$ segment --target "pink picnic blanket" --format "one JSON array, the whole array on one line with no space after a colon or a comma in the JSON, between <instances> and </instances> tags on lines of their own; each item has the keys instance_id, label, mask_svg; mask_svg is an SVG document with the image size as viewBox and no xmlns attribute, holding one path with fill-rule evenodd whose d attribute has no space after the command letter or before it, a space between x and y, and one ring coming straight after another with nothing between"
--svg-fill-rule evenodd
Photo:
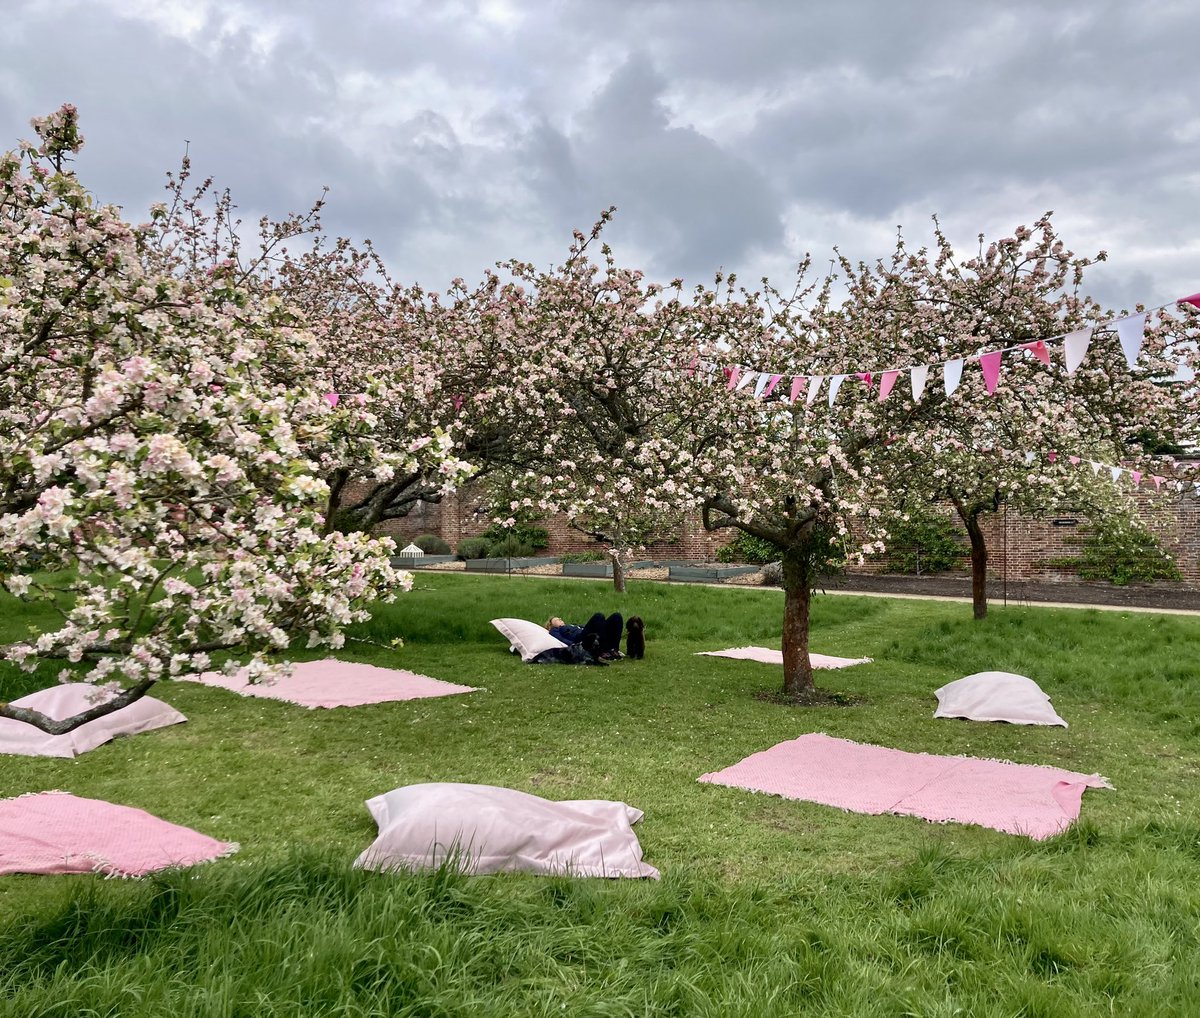
<instances>
[{"instance_id":1,"label":"pink picnic blanket","mask_svg":"<svg viewBox=\"0 0 1200 1018\"><path fill-rule=\"evenodd\" d=\"M939 756L860 744L819 734L808 734L752 755L723 770L702 775L698 780L824 804L866 814L894 813L921 817L929 821L971 823L1040 840L1064 831L1079 816L1084 788L1111 788L1105 778L1047 767L1015 764L977 758Z\"/></svg>"},{"instance_id":2,"label":"pink picnic blanket","mask_svg":"<svg viewBox=\"0 0 1200 1018\"><path fill-rule=\"evenodd\" d=\"M188 866L233 854L239 847L234 843L221 842L186 827L169 823L141 810L104 801L78 797L64 792L43 792L0 801L0 874L59 874L100 872L110 876L138 876L174 866Z\"/></svg>"},{"instance_id":3,"label":"pink picnic blanket","mask_svg":"<svg viewBox=\"0 0 1200 1018\"><path fill-rule=\"evenodd\" d=\"M782 666L783 662L782 651L760 647L748 646L709 652L698 652L698 655L750 660ZM827 669L842 668L864 663L869 663L873 660L868 657L852 659L812 653L810 659L813 669Z\"/></svg>"},{"instance_id":4,"label":"pink picnic blanket","mask_svg":"<svg viewBox=\"0 0 1200 1018\"><path fill-rule=\"evenodd\" d=\"M476 688L446 682L411 672L331 659L294 664L291 676L282 676L269 683L249 683L245 670L231 676L215 672L180 677L230 690L246 696L278 699L312 708L350 706L433 697L472 692Z\"/></svg>"}]
</instances>

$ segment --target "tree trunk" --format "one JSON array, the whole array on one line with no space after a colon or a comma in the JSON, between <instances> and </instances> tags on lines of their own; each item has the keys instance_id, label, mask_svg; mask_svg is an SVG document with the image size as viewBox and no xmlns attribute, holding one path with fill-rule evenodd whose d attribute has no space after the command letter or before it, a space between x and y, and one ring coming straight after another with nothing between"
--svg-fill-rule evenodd
<instances>
[{"instance_id":1,"label":"tree trunk","mask_svg":"<svg viewBox=\"0 0 1200 1018\"><path fill-rule=\"evenodd\" d=\"M616 553L611 556L613 572L613 577L614 591L619 594L624 594L626 591L625 567L622 554Z\"/></svg>"},{"instance_id":2,"label":"tree trunk","mask_svg":"<svg viewBox=\"0 0 1200 1018\"><path fill-rule=\"evenodd\" d=\"M986 618L988 606L986 587L988 552L977 514L968 514L963 520L970 539L971 554L973 616L976 620Z\"/></svg>"},{"instance_id":3,"label":"tree trunk","mask_svg":"<svg viewBox=\"0 0 1200 1018\"><path fill-rule=\"evenodd\" d=\"M807 558L803 553L785 552L782 559L785 594L785 607L782 644L784 677L783 692L788 695L802 695L815 689L809 650L809 637L812 578Z\"/></svg>"}]
</instances>

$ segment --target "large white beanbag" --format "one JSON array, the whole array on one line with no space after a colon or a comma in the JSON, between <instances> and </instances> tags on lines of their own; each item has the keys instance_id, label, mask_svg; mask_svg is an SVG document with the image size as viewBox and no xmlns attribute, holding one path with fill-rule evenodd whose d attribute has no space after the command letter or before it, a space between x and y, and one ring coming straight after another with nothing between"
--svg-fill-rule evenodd
<instances>
[{"instance_id":1,"label":"large white beanbag","mask_svg":"<svg viewBox=\"0 0 1200 1018\"><path fill-rule=\"evenodd\" d=\"M1007 672L989 671L971 675L947 684L936 691L939 705L934 718L963 718L980 721L1000 721L1025 725L1055 725L1067 727L1067 722L1056 713L1049 698L1034 681L1027 677Z\"/></svg>"},{"instance_id":2,"label":"large white beanbag","mask_svg":"<svg viewBox=\"0 0 1200 1018\"><path fill-rule=\"evenodd\" d=\"M0 754L61 757L70 758L91 750L119 736L136 734L186 721L186 717L168 704L148 696L144 696L120 710L89 722L66 734L52 736L29 724L7 718L0 718ZM61 683L10 702L12 706L33 709L55 720L64 720L117 696L86 682Z\"/></svg>"},{"instance_id":3,"label":"large white beanbag","mask_svg":"<svg viewBox=\"0 0 1200 1018\"><path fill-rule=\"evenodd\" d=\"M621 802L594 800L553 802L515 789L463 783L427 783L400 787L365 802L380 829L376 840L355 860L354 867L379 871L433 869L449 861L464 873L525 872L574 876L659 878L658 870L642 862L642 849L631 827L644 813Z\"/></svg>"},{"instance_id":4,"label":"large white beanbag","mask_svg":"<svg viewBox=\"0 0 1200 1018\"><path fill-rule=\"evenodd\" d=\"M510 618L491 619L492 625L509 640L512 650L520 654L524 662L529 663L540 653L546 650L567 647L565 643L550 634L544 627L529 621Z\"/></svg>"}]
</instances>

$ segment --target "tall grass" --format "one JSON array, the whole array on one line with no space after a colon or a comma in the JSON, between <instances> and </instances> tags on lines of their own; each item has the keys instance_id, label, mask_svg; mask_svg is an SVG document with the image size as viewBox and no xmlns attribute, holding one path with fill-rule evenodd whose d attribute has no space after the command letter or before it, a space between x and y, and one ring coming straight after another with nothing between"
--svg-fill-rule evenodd
<instances>
[{"instance_id":1,"label":"tall grass","mask_svg":"<svg viewBox=\"0 0 1200 1018\"><path fill-rule=\"evenodd\" d=\"M782 602L777 591L683 588L635 582L623 600L602 584L421 573L415 593L379 610L358 634L382 642L403 634L402 651L354 643L343 655L486 688L465 696L317 712L182 683L154 690L192 718L186 725L109 744L76 761L0 757L0 789L5 795L54 787L137 806L244 846L233 859L136 882L78 878L0 877L0 1015L977 1015L1194 1014L1200 995L1200 820L1196 808L1198 688L1190 657L1200 626L1188 618L1026 608L998 609L976 624L965 605L818 597L814 614L814 650L875 658L875 664L819 675L824 685L855 694L859 707L804 709L768 704L752 694L779 685L778 672L760 664L692 656L698 650L753 643L778 646ZM1063 836L1039 844L980 828L856 814L696 782L696 776L810 730L910 750L995 757L1106 774L1116 790L1086 793L1082 820ZM351 872L349 862L375 833L362 799L408 782L453 779L515 787L551 798L619 798L647 811L638 831L647 859L665 873L662 883ZM646 618L648 658L600 669L522 666L486 621L496 616L579 618L614 609ZM933 688L983 668L1022 672L1038 680L1072 728L1051 730L932 720ZM0 697L45 684L0 670ZM0 602L0 639L18 635L25 619Z\"/></svg>"}]
</instances>

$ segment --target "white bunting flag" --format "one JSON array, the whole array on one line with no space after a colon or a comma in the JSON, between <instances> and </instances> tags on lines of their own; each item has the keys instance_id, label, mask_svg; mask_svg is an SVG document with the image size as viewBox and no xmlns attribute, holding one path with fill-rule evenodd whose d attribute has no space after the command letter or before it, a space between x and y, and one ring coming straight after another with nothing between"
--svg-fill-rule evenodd
<instances>
[{"instance_id":1,"label":"white bunting flag","mask_svg":"<svg viewBox=\"0 0 1200 1018\"><path fill-rule=\"evenodd\" d=\"M1024 460L1026 465L1028 466L1032 465L1036 458L1036 453L1032 451L1026 451L1024 454Z\"/></svg>"},{"instance_id":2,"label":"white bunting flag","mask_svg":"<svg viewBox=\"0 0 1200 1018\"><path fill-rule=\"evenodd\" d=\"M1067 374L1072 374L1077 370L1086 355L1092 336L1093 328L1089 327L1071 333L1064 338L1064 354Z\"/></svg>"},{"instance_id":3,"label":"white bunting flag","mask_svg":"<svg viewBox=\"0 0 1200 1018\"><path fill-rule=\"evenodd\" d=\"M1091 466L1094 475L1098 475L1100 470L1103 465L1096 461L1089 461L1089 465Z\"/></svg>"},{"instance_id":4,"label":"white bunting flag","mask_svg":"<svg viewBox=\"0 0 1200 1018\"><path fill-rule=\"evenodd\" d=\"M842 374L831 376L827 395L829 407L833 407L838 391L848 375Z\"/></svg>"},{"instance_id":5,"label":"white bunting flag","mask_svg":"<svg viewBox=\"0 0 1200 1018\"><path fill-rule=\"evenodd\" d=\"M1110 468L1111 479L1114 483L1118 482L1123 471L1122 467L1114 466Z\"/></svg>"},{"instance_id":6,"label":"white bunting flag","mask_svg":"<svg viewBox=\"0 0 1200 1018\"><path fill-rule=\"evenodd\" d=\"M911 385L913 400L918 401L921 399L926 385L929 369L929 364L911 368Z\"/></svg>"},{"instance_id":7,"label":"white bunting flag","mask_svg":"<svg viewBox=\"0 0 1200 1018\"><path fill-rule=\"evenodd\" d=\"M768 373L760 373L755 387L754 396L757 399L761 397L765 388L771 377Z\"/></svg>"},{"instance_id":8,"label":"white bunting flag","mask_svg":"<svg viewBox=\"0 0 1200 1018\"><path fill-rule=\"evenodd\" d=\"M964 361L961 359L954 359L945 363L944 368L944 383L946 395L951 396L960 384Z\"/></svg>"},{"instance_id":9,"label":"white bunting flag","mask_svg":"<svg viewBox=\"0 0 1200 1018\"><path fill-rule=\"evenodd\" d=\"M736 385L736 390L739 391L747 386L753 380L757 373L745 369L741 375Z\"/></svg>"},{"instance_id":10,"label":"white bunting flag","mask_svg":"<svg viewBox=\"0 0 1200 1018\"><path fill-rule=\"evenodd\" d=\"M806 405L811 405L816 399L823 381L824 376L815 375L810 377L808 390L806 398Z\"/></svg>"},{"instance_id":11,"label":"white bunting flag","mask_svg":"<svg viewBox=\"0 0 1200 1018\"><path fill-rule=\"evenodd\" d=\"M1144 338L1144 332L1148 314L1142 313L1118 319L1115 323L1122 349L1129 367L1135 367Z\"/></svg>"}]
</instances>

